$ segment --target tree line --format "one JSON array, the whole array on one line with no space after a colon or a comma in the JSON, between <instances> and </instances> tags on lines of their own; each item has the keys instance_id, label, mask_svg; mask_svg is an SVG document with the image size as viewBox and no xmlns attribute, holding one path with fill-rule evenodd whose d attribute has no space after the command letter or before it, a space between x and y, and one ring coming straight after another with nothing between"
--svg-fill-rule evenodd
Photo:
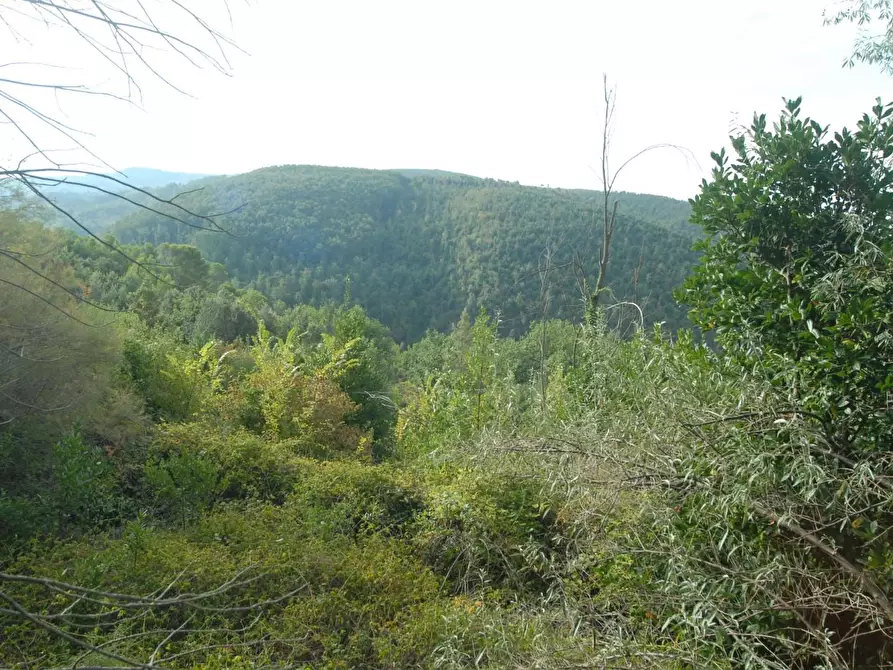
<instances>
[{"instance_id":1,"label":"tree line","mask_svg":"<svg viewBox=\"0 0 893 670\"><path fill-rule=\"evenodd\" d=\"M192 244L209 260L225 266L234 284L258 290L275 303L322 305L339 301L349 278L354 300L389 328L397 341L407 345L419 339L427 329L449 330L466 310L473 314L481 307L501 313L503 333L519 336L545 311L549 317L578 318L581 280L595 284L595 269L579 262L597 256L600 243L600 193L537 188L458 175L422 174L409 177L395 172L283 165L233 177L212 178L189 184L190 192L176 202L193 213L233 212L225 217L226 234L191 228L162 215L168 211L135 213L106 228L118 243ZM649 323L666 322L671 328L685 324L685 315L672 299L672 288L680 283L697 255L690 250L697 231L687 222L689 204L655 196L619 193L620 206L612 248L612 273L607 285L616 300L641 302ZM542 275L548 275L548 296L544 295Z\"/></svg>"}]
</instances>

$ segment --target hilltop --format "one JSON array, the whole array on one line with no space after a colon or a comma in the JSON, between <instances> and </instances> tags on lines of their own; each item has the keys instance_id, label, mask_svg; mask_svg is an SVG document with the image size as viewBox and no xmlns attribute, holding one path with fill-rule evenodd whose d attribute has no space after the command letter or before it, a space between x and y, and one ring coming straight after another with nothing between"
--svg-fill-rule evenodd
<instances>
[{"instance_id":1,"label":"hilltop","mask_svg":"<svg viewBox=\"0 0 893 670\"><path fill-rule=\"evenodd\" d=\"M147 212L133 213L110 228L121 243L194 243L210 261L223 263L236 284L258 289L273 300L290 305L341 302L349 279L352 298L389 327L397 341L414 342L429 328L445 330L458 321L463 310L474 312L482 306L500 313L503 332L519 334L542 315L573 318L581 314L579 284L581 272L592 278L600 242L599 213L602 202L600 192L544 188L436 171L392 171L288 165L265 168L242 175L206 178L190 185L196 190L178 199L178 203L202 215L236 210L219 220L229 234L201 232ZM616 300L632 300L644 306L646 321L681 325L685 318L670 295L696 259L690 250L698 232L688 223L689 203L658 196L621 193L609 284Z\"/></svg>"}]
</instances>

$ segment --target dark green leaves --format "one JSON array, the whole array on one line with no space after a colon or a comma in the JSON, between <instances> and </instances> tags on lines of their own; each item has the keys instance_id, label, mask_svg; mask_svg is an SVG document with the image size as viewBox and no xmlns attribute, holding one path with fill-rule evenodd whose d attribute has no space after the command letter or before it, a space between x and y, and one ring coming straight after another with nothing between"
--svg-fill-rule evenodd
<instances>
[{"instance_id":1,"label":"dark green leaves","mask_svg":"<svg viewBox=\"0 0 893 670\"><path fill-rule=\"evenodd\" d=\"M732 139L738 161L726 168L722 153L712 155L722 167L693 202L693 218L709 235L697 248L703 252L702 261L677 295L692 308L690 319L704 330L716 332L718 340L731 356L752 361L769 378L797 379L796 395L812 412L838 416L840 402L849 408L846 420L847 448L876 447L882 431L891 429L890 419L875 411L887 402L881 392L893 354L890 338L882 337L893 315L893 267L891 263L893 187L886 159L893 154L892 108L879 102L860 122L856 134L844 129L826 140L827 128L800 114L801 99L789 100L772 131L765 131L765 116L756 117L752 131Z\"/></svg>"}]
</instances>

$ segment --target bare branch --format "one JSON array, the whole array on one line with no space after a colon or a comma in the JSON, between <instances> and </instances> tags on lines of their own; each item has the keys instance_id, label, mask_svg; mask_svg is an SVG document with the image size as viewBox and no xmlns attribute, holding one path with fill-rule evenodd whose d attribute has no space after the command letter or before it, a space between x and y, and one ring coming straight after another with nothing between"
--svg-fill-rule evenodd
<instances>
[{"instance_id":1,"label":"bare branch","mask_svg":"<svg viewBox=\"0 0 893 670\"><path fill-rule=\"evenodd\" d=\"M210 644L162 656L162 651L175 638L181 635L240 635L252 630L262 619L262 609L286 603L308 588L305 582L277 597L240 606L202 604L271 576L263 574L244 576L256 566L250 566L235 573L232 577L215 588L200 592L171 594L171 590L184 574L185 570L151 597L104 591L46 578L0 572L0 582L41 586L72 601L61 612L32 611L25 607L9 593L0 590L0 597L8 606L0 609L0 614L19 618L84 650L70 667L83 668L82 661L94 654L119 662L130 668L163 668L165 664L176 659L223 647L251 646L264 642L273 643L299 640L280 640L266 635L253 640L236 640L218 644ZM146 661L131 658L109 649L122 643L150 638L152 646ZM147 617L167 611L188 613L185 619L176 625L152 627ZM222 625L189 626L200 613L210 613ZM76 613L73 608L80 603L93 603L102 606L102 612ZM114 635L113 628L139 621L139 631ZM254 613L253 617L242 625L232 626L232 617L243 613ZM99 641L86 637L100 630L107 631Z\"/></svg>"}]
</instances>

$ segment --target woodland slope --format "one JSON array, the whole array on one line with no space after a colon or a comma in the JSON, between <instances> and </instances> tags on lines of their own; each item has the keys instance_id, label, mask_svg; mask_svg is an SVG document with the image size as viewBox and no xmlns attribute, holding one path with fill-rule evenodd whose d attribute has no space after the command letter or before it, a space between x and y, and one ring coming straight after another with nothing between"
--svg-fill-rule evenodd
<instances>
[{"instance_id":1,"label":"woodland slope","mask_svg":"<svg viewBox=\"0 0 893 670\"><path fill-rule=\"evenodd\" d=\"M124 244L194 243L209 261L222 263L235 282L287 305L341 303L349 279L353 299L389 328L398 342L416 341L429 329L446 330L458 321L464 309L473 314L481 307L500 312L503 333L519 335L534 321L546 317L577 318L582 312L579 286L584 275L591 282L600 242L602 196L599 192L541 188L433 171L383 171L305 166L279 166L231 177L215 177L190 183L190 191L176 202L200 214L227 213L218 220L229 234L197 230L145 210L116 223L110 230ZM697 230L688 223L689 203L651 195L621 194L608 284L616 301L634 301L643 306L647 323L665 321L671 328L684 324L683 312L672 299L672 288L680 284L697 257L691 250Z\"/></svg>"}]
</instances>

